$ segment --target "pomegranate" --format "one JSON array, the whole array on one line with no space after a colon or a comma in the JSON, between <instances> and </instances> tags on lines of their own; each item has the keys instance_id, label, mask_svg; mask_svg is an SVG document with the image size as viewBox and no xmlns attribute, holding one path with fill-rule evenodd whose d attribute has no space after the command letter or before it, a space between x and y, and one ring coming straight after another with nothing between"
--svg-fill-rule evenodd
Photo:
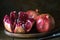
<instances>
[{"instance_id":1,"label":"pomegranate","mask_svg":"<svg viewBox=\"0 0 60 40\"><path fill-rule=\"evenodd\" d=\"M54 27L55 22L54 21L53 17L52 16L48 14L44 14L38 15L38 10L34 11L33 10L29 10L25 12L23 11L18 12L18 13L15 11L10 12L10 16L6 15L5 15L3 20L5 28L7 31L15 33L26 33L30 32L31 28L32 30L33 24L36 24L36 26L34 27L36 27L38 32L42 32L42 33L51 31ZM37 23L35 23L35 22L36 22Z\"/></svg>"},{"instance_id":2,"label":"pomegranate","mask_svg":"<svg viewBox=\"0 0 60 40\"><path fill-rule=\"evenodd\" d=\"M10 19L11 23L11 29L13 33L16 25L16 17L17 19L16 11L12 11L11 13L10 11L10 17L11 21Z\"/></svg>"},{"instance_id":3,"label":"pomegranate","mask_svg":"<svg viewBox=\"0 0 60 40\"><path fill-rule=\"evenodd\" d=\"M9 31L10 32L12 32L11 28L11 24L10 17L7 15L5 15L4 18L3 22L4 22L5 29Z\"/></svg>"},{"instance_id":4,"label":"pomegranate","mask_svg":"<svg viewBox=\"0 0 60 40\"><path fill-rule=\"evenodd\" d=\"M34 23L34 19L33 18L29 18L29 15L26 14L26 12L21 12L21 10L18 14L18 20L20 23L22 28L25 32L29 32L31 29Z\"/></svg>"},{"instance_id":5,"label":"pomegranate","mask_svg":"<svg viewBox=\"0 0 60 40\"><path fill-rule=\"evenodd\" d=\"M16 13L16 11L12 11L11 13L10 11L10 17L7 15L6 14L3 20L4 24L4 25L7 31L15 33L26 33L30 31L35 21L34 17L32 17L36 14L33 14L33 16L31 12L31 17L29 14L28 16L29 12L25 12L21 11L17 13L19 14Z\"/></svg>"},{"instance_id":6,"label":"pomegranate","mask_svg":"<svg viewBox=\"0 0 60 40\"><path fill-rule=\"evenodd\" d=\"M48 14L42 14L38 16L37 15L36 23L36 27L38 31L38 32L42 32L42 33L51 31L54 27L54 21L53 17Z\"/></svg>"},{"instance_id":7,"label":"pomegranate","mask_svg":"<svg viewBox=\"0 0 60 40\"><path fill-rule=\"evenodd\" d=\"M38 14L38 10L34 11L33 10L29 10L25 13L28 14L29 18L33 18L36 19L36 17L37 17L39 13Z\"/></svg>"}]
</instances>

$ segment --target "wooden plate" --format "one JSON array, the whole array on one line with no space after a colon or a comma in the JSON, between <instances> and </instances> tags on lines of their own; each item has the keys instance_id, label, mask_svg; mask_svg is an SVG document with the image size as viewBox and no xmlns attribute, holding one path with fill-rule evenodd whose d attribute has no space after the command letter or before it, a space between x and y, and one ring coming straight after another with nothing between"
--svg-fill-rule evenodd
<instances>
[{"instance_id":1,"label":"wooden plate","mask_svg":"<svg viewBox=\"0 0 60 40\"><path fill-rule=\"evenodd\" d=\"M46 33L33 33L27 34L23 34L11 33L5 30L4 29L4 33L9 36L12 37L23 38L37 38L42 37L46 35Z\"/></svg>"}]
</instances>

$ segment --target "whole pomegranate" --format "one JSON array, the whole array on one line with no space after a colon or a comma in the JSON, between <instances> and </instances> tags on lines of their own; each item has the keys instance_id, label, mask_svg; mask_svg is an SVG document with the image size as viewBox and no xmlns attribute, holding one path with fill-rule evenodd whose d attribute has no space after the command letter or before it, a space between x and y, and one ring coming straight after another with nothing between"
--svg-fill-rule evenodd
<instances>
[{"instance_id":1,"label":"whole pomegranate","mask_svg":"<svg viewBox=\"0 0 60 40\"><path fill-rule=\"evenodd\" d=\"M10 11L10 16L6 15L5 15L3 20L4 24L5 27L7 31L15 33L26 33L30 31L35 21L36 13L35 11L26 11L28 12L21 11L17 13L16 11L12 11L11 13ZM30 14L30 15L29 16L29 14Z\"/></svg>"},{"instance_id":2,"label":"whole pomegranate","mask_svg":"<svg viewBox=\"0 0 60 40\"><path fill-rule=\"evenodd\" d=\"M54 28L54 24L55 24L54 20L52 16L48 14L42 14L38 16L37 15L36 22L36 27L38 31L38 32L45 33L50 31Z\"/></svg>"}]
</instances>

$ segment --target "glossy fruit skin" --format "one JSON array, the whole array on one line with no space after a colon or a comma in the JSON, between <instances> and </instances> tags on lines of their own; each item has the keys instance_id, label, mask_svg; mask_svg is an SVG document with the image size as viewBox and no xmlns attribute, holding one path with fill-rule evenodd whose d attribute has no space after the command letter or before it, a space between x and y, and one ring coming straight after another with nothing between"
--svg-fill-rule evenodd
<instances>
[{"instance_id":1,"label":"glossy fruit skin","mask_svg":"<svg viewBox=\"0 0 60 40\"><path fill-rule=\"evenodd\" d=\"M34 20L36 20L36 16L37 17L39 13L37 11L29 10L25 13L28 14L29 18L34 18Z\"/></svg>"},{"instance_id":2,"label":"glossy fruit skin","mask_svg":"<svg viewBox=\"0 0 60 40\"><path fill-rule=\"evenodd\" d=\"M51 31L53 29L54 29L55 22L54 21L53 17L51 15L47 14L42 14L38 16L37 15L36 23L36 27L38 31L39 32L43 33Z\"/></svg>"}]
</instances>

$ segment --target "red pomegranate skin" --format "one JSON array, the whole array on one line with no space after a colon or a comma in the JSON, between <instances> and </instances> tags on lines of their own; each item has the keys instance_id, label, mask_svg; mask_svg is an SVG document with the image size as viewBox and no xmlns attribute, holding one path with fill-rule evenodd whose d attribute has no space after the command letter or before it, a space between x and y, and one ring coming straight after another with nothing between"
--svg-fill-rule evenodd
<instances>
[{"instance_id":1,"label":"red pomegranate skin","mask_svg":"<svg viewBox=\"0 0 60 40\"><path fill-rule=\"evenodd\" d=\"M39 13L37 12L39 11L28 10L27 12L26 10L26 14L30 17L28 18L34 18L34 20L35 20Z\"/></svg>"},{"instance_id":2,"label":"red pomegranate skin","mask_svg":"<svg viewBox=\"0 0 60 40\"><path fill-rule=\"evenodd\" d=\"M42 32L42 33L51 31L54 27L54 21L53 17L48 14L42 14L38 16L36 20L36 27L38 31L38 32Z\"/></svg>"}]
</instances>

